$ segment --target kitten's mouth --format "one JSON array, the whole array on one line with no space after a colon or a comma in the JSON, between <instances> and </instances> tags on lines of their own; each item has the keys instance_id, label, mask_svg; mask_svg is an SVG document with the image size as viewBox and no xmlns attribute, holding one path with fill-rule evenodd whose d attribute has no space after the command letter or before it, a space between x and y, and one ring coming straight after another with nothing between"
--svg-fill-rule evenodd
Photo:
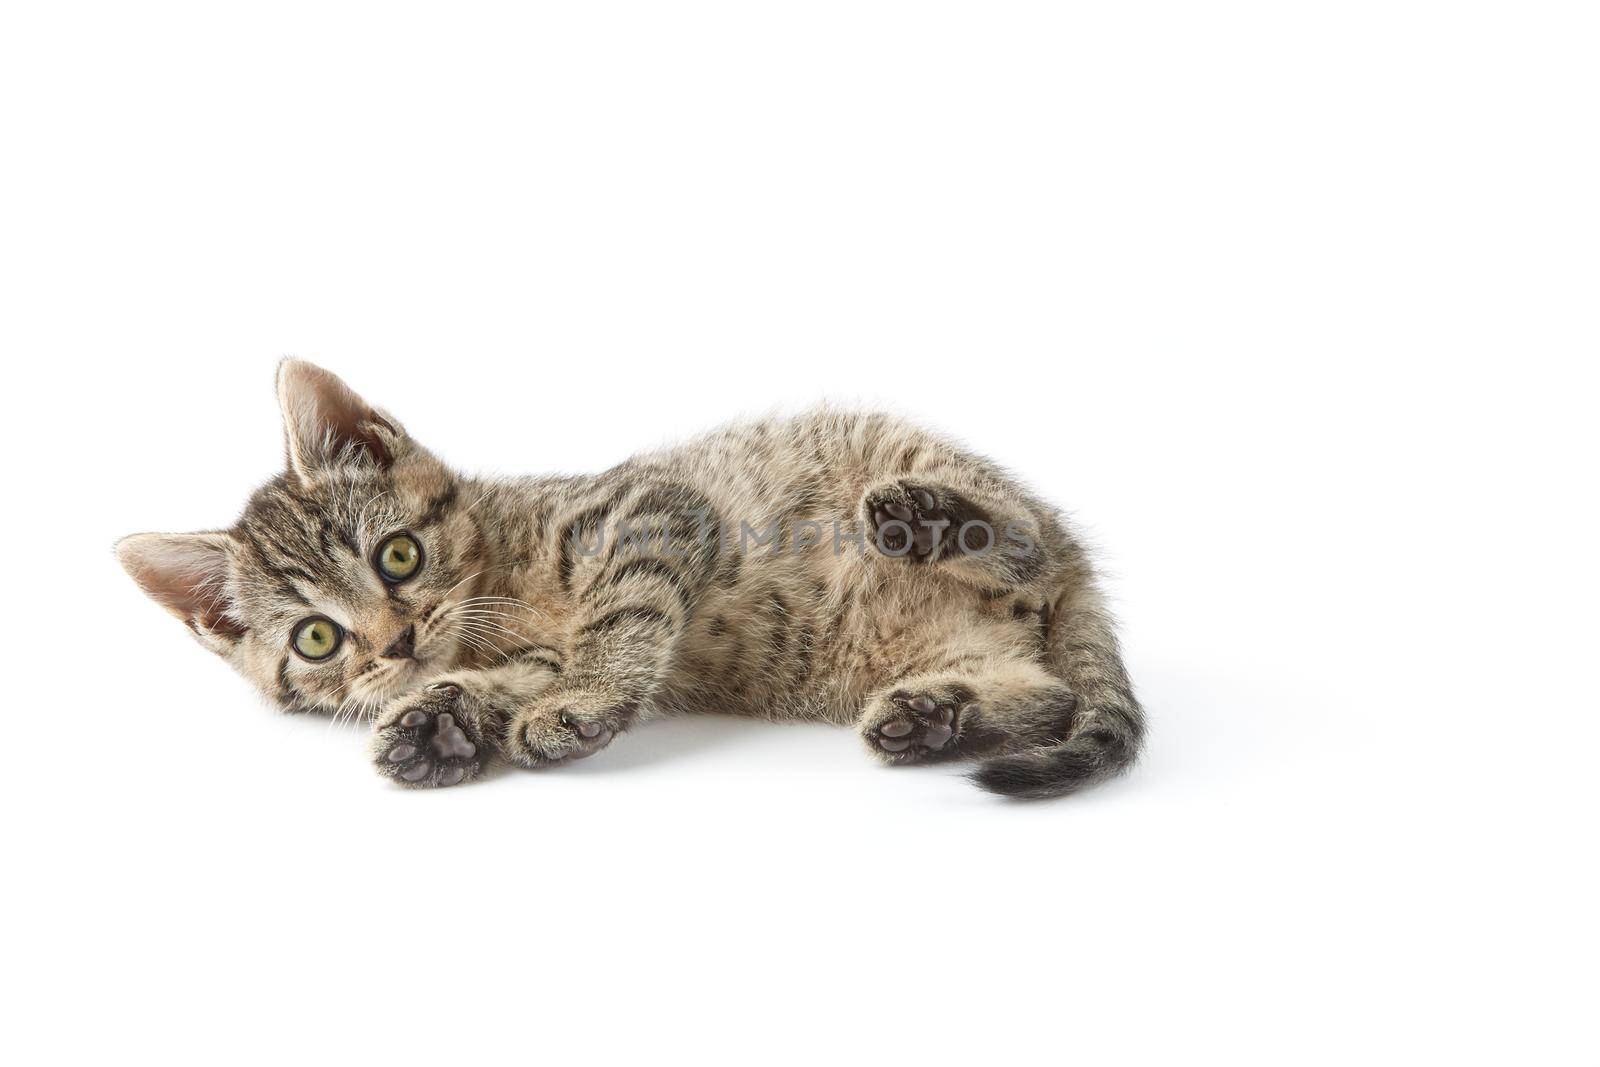
<instances>
[{"instance_id":1,"label":"kitten's mouth","mask_svg":"<svg viewBox=\"0 0 1600 1067\"><path fill-rule=\"evenodd\" d=\"M381 699L389 699L400 695L411 687L416 677L428 663L428 657L418 657L395 662L383 675L374 687L378 691L376 695Z\"/></svg>"}]
</instances>

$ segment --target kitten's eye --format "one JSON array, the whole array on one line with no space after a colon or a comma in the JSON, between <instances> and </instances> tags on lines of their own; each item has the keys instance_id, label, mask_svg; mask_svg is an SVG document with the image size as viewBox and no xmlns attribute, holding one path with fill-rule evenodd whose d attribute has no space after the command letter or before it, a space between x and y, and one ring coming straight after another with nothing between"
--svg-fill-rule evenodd
<instances>
[{"instance_id":1,"label":"kitten's eye","mask_svg":"<svg viewBox=\"0 0 1600 1067\"><path fill-rule=\"evenodd\" d=\"M408 534L402 533L391 536L380 545L375 556L375 565L383 579L393 583L403 581L414 575L420 569L422 561L422 549L414 538Z\"/></svg>"},{"instance_id":2,"label":"kitten's eye","mask_svg":"<svg viewBox=\"0 0 1600 1067\"><path fill-rule=\"evenodd\" d=\"M315 661L326 659L338 649L342 641L343 632L337 623L324 617L310 617L301 623L294 632L292 643L294 650L305 659Z\"/></svg>"}]
</instances>

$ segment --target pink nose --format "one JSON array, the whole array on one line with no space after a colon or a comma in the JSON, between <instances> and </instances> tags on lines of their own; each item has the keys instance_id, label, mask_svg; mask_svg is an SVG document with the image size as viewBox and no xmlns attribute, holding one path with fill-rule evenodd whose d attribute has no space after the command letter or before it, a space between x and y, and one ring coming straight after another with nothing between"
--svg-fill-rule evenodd
<instances>
[{"instance_id":1,"label":"pink nose","mask_svg":"<svg viewBox=\"0 0 1600 1067\"><path fill-rule=\"evenodd\" d=\"M414 625L408 625L392 643L382 653L383 658L399 659L414 658L415 648L415 630Z\"/></svg>"}]
</instances>

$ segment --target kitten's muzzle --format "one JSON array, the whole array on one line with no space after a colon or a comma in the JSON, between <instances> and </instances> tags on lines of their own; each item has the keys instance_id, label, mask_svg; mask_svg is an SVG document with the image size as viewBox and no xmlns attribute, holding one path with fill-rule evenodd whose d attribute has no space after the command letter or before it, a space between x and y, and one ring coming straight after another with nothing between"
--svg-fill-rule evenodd
<instances>
[{"instance_id":1,"label":"kitten's muzzle","mask_svg":"<svg viewBox=\"0 0 1600 1067\"><path fill-rule=\"evenodd\" d=\"M383 658L392 659L415 659L415 625L408 625L381 654Z\"/></svg>"}]
</instances>

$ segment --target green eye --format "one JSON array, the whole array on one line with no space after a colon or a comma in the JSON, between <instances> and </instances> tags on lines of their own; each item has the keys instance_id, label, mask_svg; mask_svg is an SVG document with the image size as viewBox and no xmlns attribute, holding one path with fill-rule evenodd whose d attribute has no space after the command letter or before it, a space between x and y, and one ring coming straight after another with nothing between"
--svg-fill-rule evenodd
<instances>
[{"instance_id":1,"label":"green eye","mask_svg":"<svg viewBox=\"0 0 1600 1067\"><path fill-rule=\"evenodd\" d=\"M421 547L411 535L402 533L391 536L380 545L375 556L375 565L381 576L389 582L397 583L413 576L420 569L423 557Z\"/></svg>"},{"instance_id":2,"label":"green eye","mask_svg":"<svg viewBox=\"0 0 1600 1067\"><path fill-rule=\"evenodd\" d=\"M342 631L338 624L324 617L316 616L303 621L295 630L292 642L294 650L305 659L314 661L328 658L338 649L342 641Z\"/></svg>"}]
</instances>

